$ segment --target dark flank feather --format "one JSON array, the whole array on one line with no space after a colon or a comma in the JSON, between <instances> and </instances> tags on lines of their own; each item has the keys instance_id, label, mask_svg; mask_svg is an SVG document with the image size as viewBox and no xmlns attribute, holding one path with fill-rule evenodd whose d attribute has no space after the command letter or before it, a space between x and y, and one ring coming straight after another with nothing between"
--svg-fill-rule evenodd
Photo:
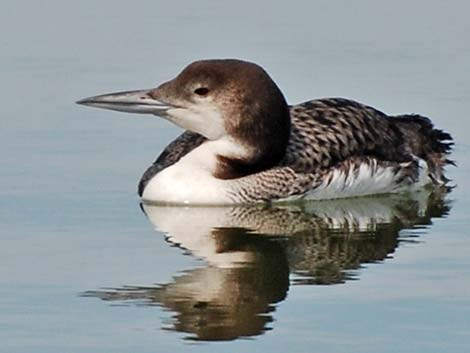
<instances>
[{"instance_id":1,"label":"dark flank feather","mask_svg":"<svg viewBox=\"0 0 470 353\"><path fill-rule=\"evenodd\" d=\"M185 155L206 141L206 138L196 133L190 131L186 131L178 137L167 146L157 159L144 173L138 185L138 192L139 196L142 196L144 188L152 178L162 170L172 165L180 160Z\"/></svg>"}]
</instances>

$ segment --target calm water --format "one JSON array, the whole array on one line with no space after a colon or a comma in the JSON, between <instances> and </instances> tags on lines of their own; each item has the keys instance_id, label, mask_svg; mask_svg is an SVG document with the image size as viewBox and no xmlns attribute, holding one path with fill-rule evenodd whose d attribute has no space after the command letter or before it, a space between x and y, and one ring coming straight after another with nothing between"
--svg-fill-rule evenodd
<instances>
[{"instance_id":1,"label":"calm water","mask_svg":"<svg viewBox=\"0 0 470 353\"><path fill-rule=\"evenodd\" d=\"M396 1L381 5L372 0L357 2L306 1L281 4L241 1L226 3L205 0L192 3L153 1L92 1L66 2L55 0L43 3L30 1L3 1L0 5L0 148L0 352L238 352L242 351L303 352L465 352L470 348L470 181L469 106L470 86L469 5L462 1ZM343 96L368 103L388 113L418 112L430 116L437 125L455 135L457 167L448 171L457 187L448 195L442 190L426 190L412 194L272 207L236 208L177 208L140 205L135 190L140 175L163 147L181 131L160 119L87 109L72 103L81 97L117 90L151 87L174 76L184 65L199 58L236 57L261 63L276 80L291 103L323 96Z\"/></svg>"}]
</instances>

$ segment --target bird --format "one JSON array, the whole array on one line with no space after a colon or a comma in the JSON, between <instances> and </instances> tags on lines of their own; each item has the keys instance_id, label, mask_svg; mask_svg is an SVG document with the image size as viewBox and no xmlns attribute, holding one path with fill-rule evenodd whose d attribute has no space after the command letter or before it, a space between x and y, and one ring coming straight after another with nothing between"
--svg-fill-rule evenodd
<instances>
[{"instance_id":1,"label":"bird","mask_svg":"<svg viewBox=\"0 0 470 353\"><path fill-rule=\"evenodd\" d=\"M157 115L186 130L169 144L142 176L138 186L138 194L144 202L191 205L224 205L319 200L399 192L423 187L428 184L444 186L450 181L444 174L445 165L455 164L449 157L454 143L451 134L435 127L429 118L418 114L388 115L370 106L346 98L320 98L289 106L280 89L266 71L258 64L236 59L207 59L193 62L183 69L176 77L153 88L98 95L80 100L77 104L122 112Z\"/></svg>"}]
</instances>

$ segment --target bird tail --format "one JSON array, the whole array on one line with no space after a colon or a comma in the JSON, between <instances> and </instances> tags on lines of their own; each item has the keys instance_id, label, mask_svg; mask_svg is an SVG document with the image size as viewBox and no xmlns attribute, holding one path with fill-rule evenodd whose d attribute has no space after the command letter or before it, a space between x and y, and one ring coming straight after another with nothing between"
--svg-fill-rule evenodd
<instances>
[{"instance_id":1,"label":"bird tail","mask_svg":"<svg viewBox=\"0 0 470 353\"><path fill-rule=\"evenodd\" d=\"M442 130L435 128L430 119L419 115L412 114L395 116L394 120L402 133L408 148L412 154L423 159L427 162L430 177L435 184L443 185L449 182L449 179L444 176L444 167L449 164L455 166L455 161L448 158L452 150L454 144L452 136L448 133Z\"/></svg>"}]
</instances>

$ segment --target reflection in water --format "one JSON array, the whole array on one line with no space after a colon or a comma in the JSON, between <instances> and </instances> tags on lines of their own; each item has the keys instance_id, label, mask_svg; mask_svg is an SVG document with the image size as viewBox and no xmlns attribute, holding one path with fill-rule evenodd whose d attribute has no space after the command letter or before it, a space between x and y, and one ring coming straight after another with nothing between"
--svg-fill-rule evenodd
<instances>
[{"instance_id":1,"label":"reflection in water","mask_svg":"<svg viewBox=\"0 0 470 353\"><path fill-rule=\"evenodd\" d=\"M189 270L173 278L171 283L146 287L125 287L108 290L90 291L83 294L109 301L132 301L138 304L162 306L176 313L170 329L191 334L188 338L199 340L227 340L262 334L267 328L267 323L273 320L270 313L274 310L274 304L285 299L289 286L289 274L293 274L292 282L298 284L333 284L342 283L357 276L355 270L365 263L382 261L392 254L399 244L399 230L411 229L431 224L431 218L445 216L449 210L449 204L444 200L445 190L422 190L416 193L285 205L230 207L182 207L142 205L143 209L156 229L165 233L169 242L187 250L191 254L206 261L208 266Z\"/></svg>"}]
</instances>

